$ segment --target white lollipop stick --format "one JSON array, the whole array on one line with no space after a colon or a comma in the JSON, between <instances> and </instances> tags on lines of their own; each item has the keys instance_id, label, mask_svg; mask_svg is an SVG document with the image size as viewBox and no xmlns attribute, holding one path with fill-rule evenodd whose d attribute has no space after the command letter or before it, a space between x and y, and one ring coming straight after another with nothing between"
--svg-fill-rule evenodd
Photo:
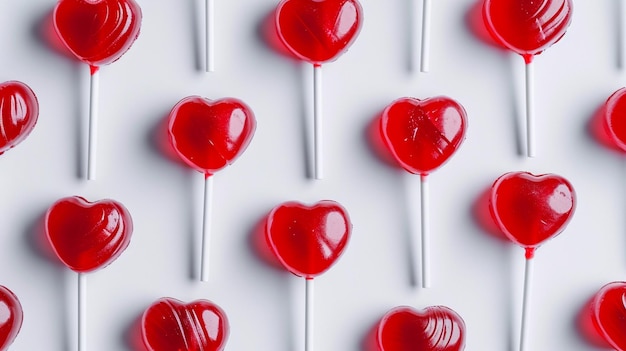
<instances>
[{"instance_id":1,"label":"white lollipop stick","mask_svg":"<svg viewBox=\"0 0 626 351\"><path fill-rule=\"evenodd\" d=\"M313 81L314 87L314 178L319 180L323 178L323 171L322 144L323 140L322 135L322 82L322 76L321 65L315 63L313 66L314 77Z\"/></svg>"},{"instance_id":2,"label":"white lollipop stick","mask_svg":"<svg viewBox=\"0 0 626 351\"><path fill-rule=\"evenodd\" d=\"M78 273L78 351L86 351L86 329L87 315L86 308L87 310L86 295L86 285L87 285L85 273Z\"/></svg>"},{"instance_id":3,"label":"white lollipop stick","mask_svg":"<svg viewBox=\"0 0 626 351\"><path fill-rule=\"evenodd\" d=\"M210 244L211 228L212 206L213 180L213 175L205 175L203 210L203 215L201 255L201 281L205 282L209 280L210 264Z\"/></svg>"},{"instance_id":4,"label":"white lollipop stick","mask_svg":"<svg viewBox=\"0 0 626 351\"><path fill-rule=\"evenodd\" d=\"M420 72L429 72L429 66L430 36L431 24L430 26L431 18L431 0L423 0L422 22L421 45Z\"/></svg>"},{"instance_id":5,"label":"white lollipop stick","mask_svg":"<svg viewBox=\"0 0 626 351\"><path fill-rule=\"evenodd\" d=\"M429 207L429 192L428 188L427 175L420 175L421 209L421 236L422 276L422 288L428 288L431 286L430 277L430 269L429 265L430 259L430 253L429 248L430 244Z\"/></svg>"},{"instance_id":6,"label":"white lollipop stick","mask_svg":"<svg viewBox=\"0 0 626 351\"><path fill-rule=\"evenodd\" d=\"M313 279L305 279L306 284L305 291L305 351L313 351L314 321L314 288Z\"/></svg>"},{"instance_id":7,"label":"white lollipop stick","mask_svg":"<svg viewBox=\"0 0 626 351\"><path fill-rule=\"evenodd\" d=\"M618 60L619 68L624 69L626 64L626 16L624 13L626 10L626 5L625 0L620 0L618 8L619 13L618 18L618 46L619 50L618 55L619 55Z\"/></svg>"},{"instance_id":8,"label":"white lollipop stick","mask_svg":"<svg viewBox=\"0 0 626 351\"><path fill-rule=\"evenodd\" d=\"M533 271L533 258L527 258L525 265L525 273L523 293L522 312L521 322L520 343L520 351L525 351L525 347L527 343L527 339L528 329L527 322L529 314L529 309L531 294L531 286Z\"/></svg>"},{"instance_id":9,"label":"white lollipop stick","mask_svg":"<svg viewBox=\"0 0 626 351\"><path fill-rule=\"evenodd\" d=\"M527 142L527 157L534 157L535 155L534 123L534 83L533 62L531 61L525 64L525 88L526 102Z\"/></svg>"},{"instance_id":10,"label":"white lollipop stick","mask_svg":"<svg viewBox=\"0 0 626 351\"><path fill-rule=\"evenodd\" d=\"M206 0L205 9L205 60L205 64L206 72L214 72L214 18L214 0Z\"/></svg>"},{"instance_id":11,"label":"white lollipop stick","mask_svg":"<svg viewBox=\"0 0 626 351\"><path fill-rule=\"evenodd\" d=\"M91 66L90 69L90 94L89 101L90 105L89 110L88 147L88 171L87 176L88 180L95 180L96 176L96 166L97 144L98 107L99 103L99 68Z\"/></svg>"}]
</instances>

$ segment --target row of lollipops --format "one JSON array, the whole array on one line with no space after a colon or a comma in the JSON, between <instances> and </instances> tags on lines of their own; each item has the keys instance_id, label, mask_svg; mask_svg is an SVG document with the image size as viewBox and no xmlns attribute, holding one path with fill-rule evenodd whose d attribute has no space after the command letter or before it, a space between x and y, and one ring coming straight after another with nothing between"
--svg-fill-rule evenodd
<instances>
[{"instance_id":1,"label":"row of lollipops","mask_svg":"<svg viewBox=\"0 0 626 351\"><path fill-rule=\"evenodd\" d=\"M373 125L373 142L380 151L409 172L420 175L423 179L448 160L464 139L467 122L464 109L449 97L428 99L403 98L393 102ZM184 98L171 112L168 129L172 149L186 164L203 173L208 181L213 173L232 163L247 147L256 125L253 113L243 102L231 98L213 101L198 97ZM511 240L526 248L527 268L535 250L541 243L563 230L574 210L575 200L573 189L567 180L555 175L534 176L523 172L504 174L492 186L489 209L497 227ZM295 203L282 204L269 214L265 233L268 246L289 271L306 279L308 288L314 277L328 269L343 252L351 227L346 211L337 203L325 201L310 207ZM47 234L55 253L70 268L82 274L105 266L117 257L129 243L133 223L122 205L112 200L90 203L78 196L61 200L51 207L47 217ZM97 115L97 67L116 61L130 47L139 34L141 12L134 0L60 0L54 11L54 24L62 43L79 59L91 67L92 84L90 126L94 126ZM362 10L357 0L284 0L277 7L275 25L280 43L293 55L314 65L315 96L321 95L319 81L321 64L334 60L355 40L361 26ZM484 23L496 42L522 55L527 67L528 152L532 155L532 72L529 68L533 57L560 39L564 34L571 17L572 1L528 1L486 0L483 5ZM204 300L186 305L171 299L158 300L144 315L143 342L148 350L197 349L223 349L228 333L227 317L216 305ZM447 307L435 306L420 312L404 307L393 310L380 321L373 346L383 350L403 350L420 346L426 349L462 350L464 346L465 327L460 317ZM592 300L584 321L585 330L591 337L620 350L626 349L618 316L626 307L626 287L620 283L606 285ZM3 103L3 152L21 142L34 127L38 114L37 98L23 82L6 82L0 90ZM624 150L624 126L619 120L623 91L618 91L609 98L595 125L598 137ZM17 298L6 289L6 305L11 307L4 347L9 345L21 326L22 316ZM211 311L209 319L184 319L186 324L151 327L157 321L170 322L187 313L204 316L204 311ZM95 129L90 127L88 179L95 178ZM321 178L321 132L316 128L316 178ZM320 125L319 105L315 102L316 126ZM300 228L287 228L284 221L300 223ZM156 331L173 328L173 338ZM199 330L204 337L188 338ZM307 351L312 350L312 340L307 339ZM114 222L106 223L94 219L109 218ZM428 215L422 212L423 229ZM82 226L75 226L77 218L82 218ZM119 242L111 247L113 235ZM85 339L78 343L83 351Z\"/></svg>"}]
</instances>

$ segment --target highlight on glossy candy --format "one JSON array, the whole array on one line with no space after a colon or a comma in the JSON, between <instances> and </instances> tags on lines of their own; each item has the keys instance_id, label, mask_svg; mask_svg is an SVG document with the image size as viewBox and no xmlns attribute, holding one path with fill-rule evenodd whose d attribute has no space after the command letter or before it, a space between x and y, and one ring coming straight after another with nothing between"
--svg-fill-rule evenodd
<instances>
[{"instance_id":1,"label":"highlight on glossy candy","mask_svg":"<svg viewBox=\"0 0 626 351\"><path fill-rule=\"evenodd\" d=\"M29 86L19 81L8 81L0 84L0 155L17 145L27 138L34 128L37 122L39 115L39 104L36 96Z\"/></svg>"},{"instance_id":2,"label":"highlight on glossy candy","mask_svg":"<svg viewBox=\"0 0 626 351\"><path fill-rule=\"evenodd\" d=\"M612 349L620 351L626 351L626 307L626 282L621 281L618 281L607 284L597 291L587 304L582 309L579 315L578 325L581 332L587 341L595 346L606 349Z\"/></svg>"},{"instance_id":3,"label":"highlight on glossy candy","mask_svg":"<svg viewBox=\"0 0 626 351\"><path fill-rule=\"evenodd\" d=\"M204 299L185 303L175 299L166 297L159 299L146 309L141 319L141 334L144 345L148 351L170 351L174 350L205 351L224 351L230 331L230 327L226 314L219 306L212 302Z\"/></svg>"}]
</instances>

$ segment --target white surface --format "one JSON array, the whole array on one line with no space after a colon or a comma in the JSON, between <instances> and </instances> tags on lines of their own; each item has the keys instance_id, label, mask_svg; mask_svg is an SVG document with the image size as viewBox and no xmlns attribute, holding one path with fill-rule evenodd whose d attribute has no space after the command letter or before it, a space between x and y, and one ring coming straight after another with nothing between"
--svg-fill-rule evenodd
<instances>
[{"instance_id":1,"label":"white surface","mask_svg":"<svg viewBox=\"0 0 626 351\"><path fill-rule=\"evenodd\" d=\"M336 62L324 66L324 181L310 180L305 160L304 126L313 127L302 111L310 111L311 65L298 65L274 53L259 38L260 21L278 4L275 0L216 1L216 72L206 75L203 65L203 28L202 0L140 0L144 17L140 37L124 57L101 70L98 176L96 181L85 181L79 156L86 145L83 134L87 110L88 69L48 49L38 38L37 30L54 5L53 0L0 1L1 80L21 80L32 87L40 101L40 119L32 134L19 146L0 157L0 283L15 292L24 306L24 324L11 350L76 350L76 274L36 253L31 242L49 205L63 196L80 195L90 200L113 198L125 204L133 216L135 229L130 246L116 262L88 277L88 350L93 351L130 350L127 339L131 323L155 300L166 295L186 301L205 297L225 309L232 327L226 350L294 351L304 349L304 281L265 265L252 251L249 238L257 222L280 202L291 200L310 202L333 199L347 207L354 225L353 236L338 264L316 280L315 343L317 351L360 351L363 337L385 312L398 305L445 305L457 311L467 323L467 351L516 351L523 279L524 251L488 236L472 217L472 207L479 194L504 172L520 170L559 174L571 180L579 197L576 214L565 232L539 249L536 254L528 349L538 351L594 349L579 337L573 323L583 303L604 284L626 276L625 165L621 157L599 146L585 131L591 115L608 96L624 84L624 73L618 69L617 0L577 1L572 25L563 40L535 59L536 159L522 157L516 124L523 127L523 60L480 43L467 29L464 16L474 0L447 0L433 2L430 74L409 73L410 0L363 0L364 26L352 48ZM468 111L469 128L466 141L450 162L430 176L432 288L426 290L411 286L408 225L419 225L419 178L386 167L372 154L363 135L367 125L388 103L404 95L422 98L444 94L458 100ZM247 151L235 164L215 175L210 283L198 283L203 176L169 161L154 147L153 136L158 125L180 98L197 94L210 98L237 97L251 106L259 122L256 134Z\"/></svg>"}]
</instances>

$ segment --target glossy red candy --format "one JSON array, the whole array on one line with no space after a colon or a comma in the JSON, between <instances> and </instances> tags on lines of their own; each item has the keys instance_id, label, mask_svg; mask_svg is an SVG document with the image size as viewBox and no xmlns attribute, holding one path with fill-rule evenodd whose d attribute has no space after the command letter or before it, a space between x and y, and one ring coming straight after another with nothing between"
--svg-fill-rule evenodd
<instances>
[{"instance_id":1,"label":"glossy red candy","mask_svg":"<svg viewBox=\"0 0 626 351\"><path fill-rule=\"evenodd\" d=\"M0 84L0 154L1 154L14 147L26 138L32 131L38 119L39 107L37 99L33 91L24 83L17 81L10 81Z\"/></svg>"},{"instance_id":2,"label":"glossy red candy","mask_svg":"<svg viewBox=\"0 0 626 351\"><path fill-rule=\"evenodd\" d=\"M119 59L131 46L139 34L140 30L142 14L139 5L133 0L59 0L55 8L53 16L55 28L63 42L78 59L88 64L93 68L111 63Z\"/></svg>"},{"instance_id":3,"label":"glossy red candy","mask_svg":"<svg viewBox=\"0 0 626 351\"><path fill-rule=\"evenodd\" d=\"M46 214L45 221L45 228L48 240L59 259L69 268L77 272L85 273L101 268L109 264L119 256L129 245L133 228L132 219L127 209L121 204L112 200L103 200L91 203L79 196L73 196L60 199L50 207Z\"/></svg>"},{"instance_id":4,"label":"glossy red candy","mask_svg":"<svg viewBox=\"0 0 626 351\"><path fill-rule=\"evenodd\" d=\"M208 176L234 162L245 150L253 137L256 127L256 121L253 113L249 107L241 101L233 98L211 100L197 96L191 96L183 99L175 105L169 116L168 133L170 141L176 152L186 164Z\"/></svg>"},{"instance_id":5,"label":"glossy red candy","mask_svg":"<svg viewBox=\"0 0 626 351\"><path fill-rule=\"evenodd\" d=\"M293 54L301 59L318 65L326 62L333 61L351 45L360 31L362 19L362 8L357 0L282 0L278 6L276 12L276 27L279 37Z\"/></svg>"},{"instance_id":6,"label":"glossy red candy","mask_svg":"<svg viewBox=\"0 0 626 351\"><path fill-rule=\"evenodd\" d=\"M403 306L392 309L379 322L377 330L377 343L380 351L462 351L465 347L465 324L461 317L453 310L444 306L435 306L427 307L422 311L418 311L410 307Z\"/></svg>"},{"instance_id":7,"label":"glossy red candy","mask_svg":"<svg viewBox=\"0 0 626 351\"><path fill-rule=\"evenodd\" d=\"M614 349L620 351L626 351L626 282L613 282L606 285L599 290L585 307L581 314L580 322L580 326L584 335L592 342L602 347Z\"/></svg>"},{"instance_id":8,"label":"glossy red candy","mask_svg":"<svg viewBox=\"0 0 626 351\"><path fill-rule=\"evenodd\" d=\"M546 174L537 176L527 172L510 172L499 177L492 186L489 207L496 224L510 240L526 249L526 258L532 258L537 247L550 238L556 236L565 228L574 212L576 200L575 192L571 184L563 177L552 174Z\"/></svg>"},{"instance_id":9,"label":"glossy red candy","mask_svg":"<svg viewBox=\"0 0 626 351\"><path fill-rule=\"evenodd\" d=\"M386 107L381 116L380 131L383 141L392 155L404 169L413 174L427 175L445 163L456 151L464 139L467 123L466 113L463 107L455 101L447 97L440 96L422 100L411 98L400 98Z\"/></svg>"},{"instance_id":10,"label":"glossy red candy","mask_svg":"<svg viewBox=\"0 0 626 351\"><path fill-rule=\"evenodd\" d=\"M533 57L557 42L565 33L571 21L573 4L571 0L485 0L483 10L483 17L488 30L498 43L502 44L511 50L523 56L527 64L531 62Z\"/></svg>"},{"instance_id":11,"label":"glossy red candy","mask_svg":"<svg viewBox=\"0 0 626 351\"><path fill-rule=\"evenodd\" d=\"M151 305L143 314L141 325L142 336L144 344L148 351L220 351L224 349L229 333L229 324L225 313L218 305L206 300L197 300L186 304L173 298L161 298Z\"/></svg>"},{"instance_id":12,"label":"glossy red candy","mask_svg":"<svg viewBox=\"0 0 626 351\"><path fill-rule=\"evenodd\" d=\"M297 202L286 202L274 208L268 215L265 232L268 245L285 268L295 275L311 279L319 275L329 269L341 255L348 241L352 226L346 210L336 202L328 200L318 202L311 207Z\"/></svg>"},{"instance_id":13,"label":"glossy red candy","mask_svg":"<svg viewBox=\"0 0 626 351\"><path fill-rule=\"evenodd\" d=\"M622 152L626 152L626 88L621 88L613 93L607 100L602 107L600 113L597 117L600 121L594 121L596 129L595 132L596 136L611 146Z\"/></svg>"},{"instance_id":14,"label":"glossy red candy","mask_svg":"<svg viewBox=\"0 0 626 351\"><path fill-rule=\"evenodd\" d=\"M19 332L22 325L23 315L22 307L19 301L13 292L3 286L0 286L0 350L6 350L13 342Z\"/></svg>"}]
</instances>

